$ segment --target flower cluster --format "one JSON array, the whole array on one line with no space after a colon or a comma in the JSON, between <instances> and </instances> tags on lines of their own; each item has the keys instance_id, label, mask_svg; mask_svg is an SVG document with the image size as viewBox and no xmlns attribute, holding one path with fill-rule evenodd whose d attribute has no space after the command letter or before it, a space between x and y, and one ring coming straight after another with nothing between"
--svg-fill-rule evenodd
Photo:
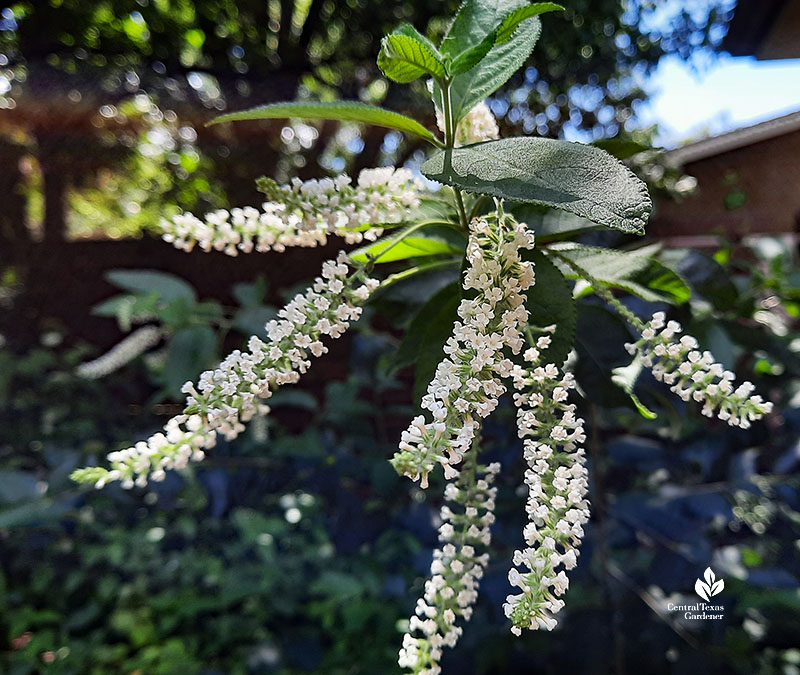
<instances>
[{"instance_id":1,"label":"flower cluster","mask_svg":"<svg viewBox=\"0 0 800 675\"><path fill-rule=\"evenodd\" d=\"M162 220L163 239L180 249L190 251L196 244L205 251L216 250L235 256L240 252L283 250L288 247L313 247L325 244L329 235L341 236L348 243L358 243L364 240L375 240L384 231L376 225L402 222L408 219L408 213L418 207L421 184L409 170L387 167L362 170L355 186L349 176L301 181L295 178L290 185L281 186L270 180L262 180L261 184L269 200L262 205L262 210L250 207L220 210L207 214L204 221L187 212L174 217L171 221Z\"/></svg>"},{"instance_id":2,"label":"flower cluster","mask_svg":"<svg viewBox=\"0 0 800 675\"><path fill-rule=\"evenodd\" d=\"M751 395L755 388L753 384L746 381L734 389L733 381L736 376L717 362L709 351L699 351L697 339L689 335L678 336L683 330L677 321L666 322L664 312L657 312L645 327L639 341L624 345L631 355L638 355L644 365L651 369L655 378L670 385L670 389L685 401L693 400L703 403L702 414L711 418L717 410L718 418L733 426L748 428L752 421L759 419L772 410L772 403L764 401L760 395Z\"/></svg>"},{"instance_id":3,"label":"flower cluster","mask_svg":"<svg viewBox=\"0 0 800 675\"><path fill-rule=\"evenodd\" d=\"M432 413L432 422L421 415L415 418L403 434L392 464L398 472L427 485L427 476L438 461L443 465L446 478L454 478L458 472L455 467L469 448L483 418L492 412L505 389L500 379L510 375L513 365L501 352L507 346L517 355L524 344L520 329L528 319L523 293L534 283L533 265L520 259L519 249L533 247L533 235L524 224L515 224L509 219L499 217L493 220L474 219L470 225L471 234L467 249L468 268L464 275L463 288L474 296L461 300L453 333L444 346L445 358L441 361L422 401L422 407Z\"/></svg>"},{"instance_id":4,"label":"flower cluster","mask_svg":"<svg viewBox=\"0 0 800 675\"><path fill-rule=\"evenodd\" d=\"M254 336L250 338L247 352L235 350L213 370L203 372L196 386L188 381L183 390L188 396L184 414L171 418L164 430L130 448L110 453L111 470L95 467L77 471L73 478L86 482L94 481L98 488L111 481L120 480L125 488L145 485L148 479L163 480L166 470L186 466L189 460L202 460L204 450L214 446L218 432L230 440L244 430L244 424L257 415L269 413L269 408L262 401L270 397L274 388L283 384L296 382L310 366L309 354L319 356L328 351L322 340L322 336L339 337L362 312L360 305L378 285L377 281L367 278L362 267L350 273L345 254L336 260L323 263L321 274L306 293L298 295L279 312L280 320L270 321L266 327L268 338L267 343Z\"/></svg>"},{"instance_id":5,"label":"flower cluster","mask_svg":"<svg viewBox=\"0 0 800 675\"><path fill-rule=\"evenodd\" d=\"M553 617L565 604L560 598L570 585L565 571L577 565L578 546L583 535L583 525L589 520L589 506L586 496L588 484L583 450L580 446L585 440L583 420L576 417L574 404L567 403L568 392L576 386L571 373L562 375L554 364L541 365L539 350L548 347L551 337L544 335L538 338L537 347L526 350L524 357L531 367L516 366L513 372L519 436L524 439L524 456L528 466L525 477L528 493L526 508L529 520L523 532L527 549L514 551L513 566L509 573L509 583L522 592L507 597L503 610L513 623L512 632L519 636L523 628L552 630L557 623ZM528 571L520 572L518 566L523 566Z\"/></svg>"},{"instance_id":6,"label":"flower cluster","mask_svg":"<svg viewBox=\"0 0 800 675\"><path fill-rule=\"evenodd\" d=\"M409 632L404 635L402 648L399 653L398 664L416 675L438 675L441 671L438 664L442 654L442 647L454 647L464 628L455 624L459 616L467 621L472 617L472 606L477 598L477 589L488 561L488 553L477 554L476 548L488 546L491 538L490 526L494 520L493 512L497 488L490 486L501 465L494 463L485 467L481 479L474 461L469 461L455 481L447 484L444 497L453 504L456 510L444 505L441 510L442 524L439 529L440 548L434 550L430 577L425 584L424 597L418 600L415 612L409 623Z\"/></svg>"},{"instance_id":7,"label":"flower cluster","mask_svg":"<svg viewBox=\"0 0 800 675\"><path fill-rule=\"evenodd\" d=\"M99 379L119 369L143 353L148 349L158 343L162 336L162 332L158 327L149 325L138 329L129 335L105 354L91 361L80 364L75 371L77 375L86 379Z\"/></svg>"},{"instance_id":8,"label":"flower cluster","mask_svg":"<svg viewBox=\"0 0 800 675\"><path fill-rule=\"evenodd\" d=\"M499 130L496 119L485 102L480 102L464 117L457 124L454 142L456 146L461 146L488 140L498 139L499 135ZM445 122L442 112L437 108L436 112L437 124L440 130L444 132Z\"/></svg>"}]
</instances>

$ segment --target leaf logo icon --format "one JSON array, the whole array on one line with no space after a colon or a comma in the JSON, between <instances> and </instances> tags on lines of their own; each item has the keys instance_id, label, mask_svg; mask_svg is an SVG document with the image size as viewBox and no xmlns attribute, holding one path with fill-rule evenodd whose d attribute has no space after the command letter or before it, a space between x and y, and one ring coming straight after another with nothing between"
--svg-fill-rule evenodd
<instances>
[{"instance_id":1,"label":"leaf logo icon","mask_svg":"<svg viewBox=\"0 0 800 675\"><path fill-rule=\"evenodd\" d=\"M723 591L725 582L721 579L717 580L713 571L709 567L705 570L703 579L697 579L695 586L695 591L703 600L710 601L711 597L716 595Z\"/></svg>"}]
</instances>

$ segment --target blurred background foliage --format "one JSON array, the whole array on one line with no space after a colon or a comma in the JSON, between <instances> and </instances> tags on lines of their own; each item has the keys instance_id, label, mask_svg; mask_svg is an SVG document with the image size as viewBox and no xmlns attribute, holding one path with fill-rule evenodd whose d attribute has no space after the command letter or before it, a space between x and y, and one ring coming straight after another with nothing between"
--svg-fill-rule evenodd
<instances>
[{"instance_id":1,"label":"blurred background foliage","mask_svg":"<svg viewBox=\"0 0 800 675\"><path fill-rule=\"evenodd\" d=\"M231 445L223 444L192 472L132 493L112 487L100 492L79 490L66 479L72 469L155 429L174 411L168 389L171 346L188 324L209 329L221 338L207 358L217 358L223 345L222 314L196 299L175 308L188 288L175 278L128 274L112 280L127 291L97 308L103 314L131 301L130 320L148 315L172 334L153 352L100 382L76 378L74 367L94 350L51 328L33 348L0 350L0 426L3 430L0 478L0 670L5 673L395 673L396 646L427 572L441 497L440 475L426 492L396 476L386 460L413 410L407 375L396 376L397 333L429 295L429 284L401 285L381 296L352 336L331 355L344 368L340 376L276 394L273 415ZM578 301L577 341L592 354L576 372L586 396L579 404L590 425L589 452L593 516L558 631L513 638L499 607L508 590L505 576L512 549L519 546L524 515L520 479L523 469L512 406L506 402L486 426L487 457L503 462L491 562L477 609L458 648L444 658L445 673L794 673L798 665L800 521L800 446L800 359L796 351L800 282L789 252L775 240L759 239L745 270L722 249L715 256L676 250L673 262L692 286L693 300L675 313L724 362L778 403L781 412L745 431L707 420L652 379L640 380L636 393L659 417L645 420L610 381L611 368L626 364L627 328L591 296ZM693 582L709 564L725 581L723 621L685 621L665 605L694 602ZM264 281L234 291L245 306L262 307ZM627 298L636 311L666 307ZM227 338L238 345L244 327Z\"/></svg>"},{"instance_id":2,"label":"blurred background foliage","mask_svg":"<svg viewBox=\"0 0 800 675\"><path fill-rule=\"evenodd\" d=\"M304 178L389 163L402 164L421 157L418 143L383 129L350 126L267 123L208 129L203 125L220 111L240 109L272 101L294 99L356 99L384 105L434 124L434 114L412 88L392 85L378 71L375 60L379 37L401 22L411 22L438 40L459 3L454 0L379 2L368 0L221 0L209 2L47 0L0 5L0 130L8 165L23 163L19 181L27 193L40 191L43 176L47 210L29 208L28 225L37 237L129 236L152 226L158 200L200 210L223 204L249 204L257 199L252 180L266 171L281 180L296 174ZM635 124L645 76L664 54L713 54L731 14L732 0L706 0L690 3L580 0L566 3L566 12L548 17L545 35L527 68L521 70L490 102L505 131L586 140L625 135L647 140L649 133ZM0 237L21 239L28 234L17 224L0 222Z\"/></svg>"},{"instance_id":3,"label":"blurred background foliage","mask_svg":"<svg viewBox=\"0 0 800 675\"><path fill-rule=\"evenodd\" d=\"M437 483L426 493L396 476L386 461L413 411L412 374L398 358L399 337L421 307L453 274L407 282L377 299L367 319L295 388L279 393L268 423L255 425L233 445L222 445L191 473L138 492L80 490L66 479L71 470L152 432L176 411L178 386L258 330L299 279L281 286L281 261L266 257L247 282L213 278L202 290L177 277L144 272L108 273L116 294L93 312L124 332L143 322L163 327L164 340L142 358L100 382L81 380L73 371L108 339L83 340L67 325L35 312L27 289L35 283L70 284L71 278L46 279L50 263L69 254L67 239L137 237L173 209L256 203L255 176L308 177L382 164L419 162L420 148L390 131L346 125L276 123L204 128L216 113L283 99L361 99L414 115L433 125L432 111L381 77L374 63L379 35L405 20L440 36L457 2L374 2L370 0L52 1L0 3L0 172L0 466L0 673L189 673L364 674L396 672L396 649L429 565L441 492ZM582 413L591 423L590 464L594 513L559 631L514 639L499 608L508 590L505 574L523 525L522 467L511 407L504 405L487 425L487 452L504 465L492 560L476 614L444 668L447 673L800 673L800 484L800 345L797 340L800 288L794 252L775 239L763 238L706 252L664 251L660 260L691 286L691 300L670 311L717 356L779 405L779 413L744 432L710 421L642 377L636 393L659 417L646 421L611 379L611 370L628 364L626 327L591 295L579 300L576 330ZM645 75L665 53L714 56L733 3L722 0L694 3L578 1L548 21L530 64L489 101L505 131L587 140L610 138L646 143L652 135L635 122ZM693 583L709 563L726 582L724 621L686 622L664 609L668 602L694 602ZM28 264L32 237L43 241L37 268ZM638 167L654 188L670 187L646 165ZM663 307L631 297L625 301L642 313ZM313 276L317 259L311 251L300 276ZM615 243L588 232L585 244ZM96 297L74 310L88 316Z\"/></svg>"}]
</instances>

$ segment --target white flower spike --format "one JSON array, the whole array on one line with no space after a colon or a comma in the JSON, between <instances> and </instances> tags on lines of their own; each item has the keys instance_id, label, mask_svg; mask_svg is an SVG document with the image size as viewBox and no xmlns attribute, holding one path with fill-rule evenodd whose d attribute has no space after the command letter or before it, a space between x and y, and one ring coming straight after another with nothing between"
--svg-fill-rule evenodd
<instances>
[{"instance_id":1,"label":"white flower spike","mask_svg":"<svg viewBox=\"0 0 800 675\"><path fill-rule=\"evenodd\" d=\"M702 413L708 417L716 416L730 425L747 429L752 422L771 412L773 404L764 400L760 395L752 395L755 389L754 385L747 381L735 388L733 382L735 375L717 362L709 351L699 351L698 341L688 334L678 338L683 329L677 321L667 321L664 312L657 312L643 330L639 341L624 345L631 355L639 355L643 364L650 369L656 379L670 385L670 389L685 401L693 400L703 404Z\"/></svg>"},{"instance_id":2,"label":"white flower spike","mask_svg":"<svg viewBox=\"0 0 800 675\"><path fill-rule=\"evenodd\" d=\"M524 224L516 224L502 217L491 220L475 218L470 225L471 234L467 249L468 268L464 276L463 288L475 296L462 300L458 310L460 321L455 322L453 334L444 346L445 358L441 361L422 401L422 407L431 413L429 421L422 415L415 418L402 436L398 451L392 460L394 469L427 487L427 476L437 463L442 464L447 479L458 475L456 467L469 449L480 427L480 421L492 412L506 389L501 380L512 373L512 362L501 353L506 346L518 354L525 343L520 329L528 320L524 292L534 284L533 264L520 260L519 249L533 247L533 235Z\"/></svg>"},{"instance_id":3,"label":"white flower spike","mask_svg":"<svg viewBox=\"0 0 800 675\"><path fill-rule=\"evenodd\" d=\"M568 392L575 387L574 377L570 373L562 374L554 364L540 365L538 348L529 348L523 356L531 364L527 369L517 365L513 372L519 436L524 439L524 456L529 468L524 475L528 490L526 509L529 520L523 532L527 547L514 552L512 568L508 576L511 585L520 589L520 593L508 596L504 605L505 615L512 620L512 632L518 636L524 628L552 630L557 624L554 615L565 605L561 597L570 585L565 571L576 567L584 525L589 519L589 504L586 496L588 481L582 444L585 440L583 420L575 416L575 404L567 404ZM522 573L516 568L521 566L528 570ZM544 346L547 342L540 338L538 343Z\"/></svg>"},{"instance_id":4,"label":"white flower spike","mask_svg":"<svg viewBox=\"0 0 800 675\"><path fill-rule=\"evenodd\" d=\"M294 383L310 366L309 354L319 356L327 352L322 337L339 338L362 311L361 305L378 285L376 280L367 278L362 266L351 273L346 255L341 254L339 258L323 264L321 274L306 293L298 295L279 312L280 320L270 321L266 326L268 337L267 343L254 336L250 338L247 352L234 351L216 368L202 373L197 384L187 383L183 390L188 396L184 413L169 420L163 431L129 448L108 454L111 470L95 466L77 471L74 477L78 480L92 480L99 489L111 481L121 481L122 487L145 486L148 480L159 481L165 479L165 470L185 468L189 462L203 459L205 450L214 447L219 433L230 441L245 429L244 424L257 415L268 414L269 408L263 401L272 395L272 390L283 384Z\"/></svg>"},{"instance_id":5,"label":"white flower spike","mask_svg":"<svg viewBox=\"0 0 800 675\"><path fill-rule=\"evenodd\" d=\"M261 210L252 207L236 208L229 211L223 209L207 214L204 221L187 212L174 217L171 221L162 220L163 239L181 250L189 251L196 245L205 251L218 250L235 257L239 252L283 251L288 247L314 247L325 244L329 235L341 237L349 244L376 240L384 232L380 225L403 222L419 205L418 193L422 185L409 169L388 167L362 170L355 186L347 175L304 182L294 179L290 185L280 186L267 180L269 201L264 203Z\"/></svg>"}]
</instances>

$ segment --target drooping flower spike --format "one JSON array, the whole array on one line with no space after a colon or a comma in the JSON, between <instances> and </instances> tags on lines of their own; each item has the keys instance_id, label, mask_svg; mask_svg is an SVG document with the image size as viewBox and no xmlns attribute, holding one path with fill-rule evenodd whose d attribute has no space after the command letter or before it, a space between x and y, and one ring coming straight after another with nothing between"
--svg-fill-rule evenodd
<instances>
[{"instance_id":1,"label":"drooping flower spike","mask_svg":"<svg viewBox=\"0 0 800 675\"><path fill-rule=\"evenodd\" d=\"M688 334L678 338L683 329L677 321L666 322L664 312L657 312L643 329L639 341L624 345L631 355L638 355L645 366L650 368L655 378L670 385L670 389L685 401L693 400L704 404L702 410L703 415L712 418L715 414L730 425L748 428L752 422L771 412L773 405L758 395L752 395L755 389L754 385L747 381L735 388L733 382L735 375L716 362L712 354L707 351L700 352L697 340Z\"/></svg>"},{"instance_id":2,"label":"drooping flower spike","mask_svg":"<svg viewBox=\"0 0 800 675\"><path fill-rule=\"evenodd\" d=\"M163 335L162 330L155 326L149 325L138 329L126 337L106 353L94 360L80 364L76 369L76 374L80 377L87 379L99 379L119 369L142 354L160 341Z\"/></svg>"},{"instance_id":3,"label":"drooping flower spike","mask_svg":"<svg viewBox=\"0 0 800 675\"><path fill-rule=\"evenodd\" d=\"M275 181L263 180L268 199L260 210L252 207L219 210L206 214L204 221L187 212L162 221L163 239L180 249L189 251L196 245L205 251L218 250L234 257L240 252L284 251L287 247L314 247L325 244L330 235L341 237L349 244L375 240L384 232L380 225L404 222L419 205L420 181L407 169L387 167L361 170L355 186L349 176L301 181L295 178L290 185L279 186Z\"/></svg>"},{"instance_id":4,"label":"drooping flower spike","mask_svg":"<svg viewBox=\"0 0 800 675\"><path fill-rule=\"evenodd\" d=\"M124 488L145 485L148 480L164 480L166 470L185 467L191 461L202 460L205 450L214 447L219 433L230 441L245 429L244 424L257 415L268 414L269 408L264 402L279 385L296 382L310 366L309 355L320 356L328 351L322 337L338 338L362 312L361 305L378 285L376 280L367 278L365 269L359 265L351 272L347 257L342 253L337 260L324 263L321 274L306 293L298 295L279 312L280 319L267 323L268 340L264 342L256 336L250 338L247 352L235 350L215 369L204 372L196 385L190 382L183 389L188 396L184 413L169 420L162 431L129 448L108 454L111 468L93 467L75 471L73 478L82 482L94 482L99 489L111 481L120 481Z\"/></svg>"},{"instance_id":5,"label":"drooping flower spike","mask_svg":"<svg viewBox=\"0 0 800 675\"><path fill-rule=\"evenodd\" d=\"M520 259L519 249L533 247L533 235L524 224L516 224L509 218L501 216L488 219L474 219L470 224L470 237L467 249L468 268L464 276L463 288L474 296L462 300L457 312L460 318L444 348L445 358L441 361L422 401L422 407L431 413L429 421L424 415L417 416L403 434L392 464L398 472L427 485L427 476L437 463L441 463L448 479L458 476L457 466L469 449L482 420L495 409L499 398L506 390L501 380L511 374L513 363L502 354L506 346L517 355L525 343L520 328L527 322L528 314L524 304L524 293L534 282L533 265Z\"/></svg>"},{"instance_id":6,"label":"drooping flower spike","mask_svg":"<svg viewBox=\"0 0 800 675\"><path fill-rule=\"evenodd\" d=\"M439 664L443 647L454 647L463 631L457 620L470 620L478 592L478 586L490 558L485 551L491 540L490 527L494 520L494 508L497 489L491 485L500 468L497 462L481 468L477 464L477 449L473 449L456 479L445 486L445 499L454 506L443 506L441 512L442 524L439 529L440 547L434 551L430 577L425 584L424 597L418 600L415 612L409 622L409 632L404 635L402 648L399 653L398 664L415 675L438 675L441 671Z\"/></svg>"},{"instance_id":7,"label":"drooping flower spike","mask_svg":"<svg viewBox=\"0 0 800 675\"><path fill-rule=\"evenodd\" d=\"M538 337L537 346L527 350L524 355L529 367L515 366L513 374L519 436L524 439L524 457L528 465L525 476L528 493L526 508L529 521L523 532L527 548L513 552L513 566L508 575L510 584L522 592L507 597L504 609L506 616L512 620L512 632L519 636L524 628L553 630L557 622L554 616L565 604L561 598L570 584L565 571L575 568L584 525L589 519L589 504L586 498L588 483L582 444L585 440L583 420L575 416L575 405L568 402L569 391L576 386L571 373L564 374L553 364L541 364L539 350L549 346L550 336ZM526 571L520 572L516 567L524 567Z\"/></svg>"}]
</instances>

